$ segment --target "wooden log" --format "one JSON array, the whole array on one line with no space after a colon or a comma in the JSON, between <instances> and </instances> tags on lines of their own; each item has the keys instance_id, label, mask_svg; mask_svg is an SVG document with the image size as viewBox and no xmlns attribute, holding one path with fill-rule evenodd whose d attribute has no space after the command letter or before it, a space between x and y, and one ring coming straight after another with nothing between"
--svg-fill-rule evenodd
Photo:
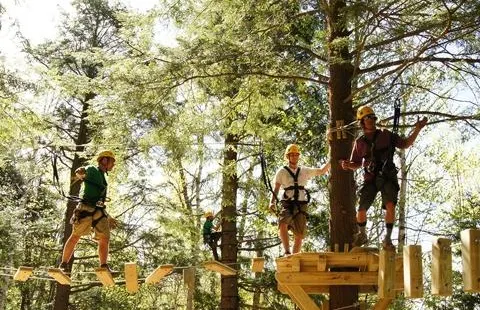
<instances>
[{"instance_id":1,"label":"wooden log","mask_svg":"<svg viewBox=\"0 0 480 310\"><path fill-rule=\"evenodd\" d=\"M71 278L60 269L58 268L49 268L47 271L48 275L55 279L57 282L63 285L71 285Z\"/></svg>"},{"instance_id":2,"label":"wooden log","mask_svg":"<svg viewBox=\"0 0 480 310\"><path fill-rule=\"evenodd\" d=\"M285 285L285 289L287 290L288 294L290 297L301 310L320 310L320 309L304 290L303 290L301 286L297 285Z\"/></svg>"},{"instance_id":3,"label":"wooden log","mask_svg":"<svg viewBox=\"0 0 480 310\"><path fill-rule=\"evenodd\" d=\"M125 275L126 287L127 292L131 293L135 293L138 292L138 281L137 264L134 262L130 263L125 263L124 266Z\"/></svg>"},{"instance_id":4,"label":"wooden log","mask_svg":"<svg viewBox=\"0 0 480 310\"><path fill-rule=\"evenodd\" d=\"M217 261L208 261L203 263L204 268L215 272L219 272L221 274L227 276L236 275L236 270Z\"/></svg>"},{"instance_id":5,"label":"wooden log","mask_svg":"<svg viewBox=\"0 0 480 310\"><path fill-rule=\"evenodd\" d=\"M164 277L170 273L173 269L174 265L170 264L166 264L168 265L162 265L158 267L145 279L145 283L148 284L154 284L158 282Z\"/></svg>"},{"instance_id":6,"label":"wooden log","mask_svg":"<svg viewBox=\"0 0 480 310\"><path fill-rule=\"evenodd\" d=\"M264 270L265 258L263 257L256 257L252 259L251 270L254 272L263 272Z\"/></svg>"},{"instance_id":7,"label":"wooden log","mask_svg":"<svg viewBox=\"0 0 480 310\"><path fill-rule=\"evenodd\" d=\"M451 240L444 238L438 238L433 241L432 246L432 256L431 273L432 277L431 290L432 295L441 296L451 296L453 291L452 284L452 263Z\"/></svg>"},{"instance_id":8,"label":"wooden log","mask_svg":"<svg viewBox=\"0 0 480 310\"><path fill-rule=\"evenodd\" d=\"M100 281L105 287L114 286L115 284L114 280L112 275L108 269L103 267L100 267L95 269L95 274L96 272L97 277Z\"/></svg>"},{"instance_id":9,"label":"wooden log","mask_svg":"<svg viewBox=\"0 0 480 310\"><path fill-rule=\"evenodd\" d=\"M405 297L410 298L423 298L423 279L422 256L422 250L420 245L410 245L403 248L403 257L404 275L404 279Z\"/></svg>"},{"instance_id":10,"label":"wooden log","mask_svg":"<svg viewBox=\"0 0 480 310\"><path fill-rule=\"evenodd\" d=\"M378 292L378 297L381 299L391 299L395 297L395 251L391 250L381 250L379 256L378 284L379 287Z\"/></svg>"},{"instance_id":11,"label":"wooden log","mask_svg":"<svg viewBox=\"0 0 480 310\"><path fill-rule=\"evenodd\" d=\"M480 230L476 229L466 229L461 232L461 241L462 245L461 248L462 256L463 274L464 292L480 292Z\"/></svg>"},{"instance_id":12,"label":"wooden log","mask_svg":"<svg viewBox=\"0 0 480 310\"><path fill-rule=\"evenodd\" d=\"M14 280L23 282L27 281L33 272L34 267L20 266L17 270L13 278Z\"/></svg>"}]
</instances>

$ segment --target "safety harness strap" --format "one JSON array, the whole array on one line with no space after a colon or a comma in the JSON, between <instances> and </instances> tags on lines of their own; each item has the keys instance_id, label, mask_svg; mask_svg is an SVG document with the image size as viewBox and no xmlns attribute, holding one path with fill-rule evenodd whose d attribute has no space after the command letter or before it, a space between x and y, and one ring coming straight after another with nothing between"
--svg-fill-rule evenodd
<instances>
[{"instance_id":1,"label":"safety harness strap","mask_svg":"<svg viewBox=\"0 0 480 310\"><path fill-rule=\"evenodd\" d=\"M291 169L287 166L282 167L287 170L287 171L292 177L294 181L294 185L284 188L285 191L290 190L294 190L293 201L298 202L299 202L298 197L299 199L299 192L300 190L304 190L306 194L307 199L306 203L310 202L310 196L308 190L303 186L299 186L298 183L298 177L301 169L299 166L295 174L290 170ZM284 197L286 198L286 196L284 193Z\"/></svg>"},{"instance_id":2,"label":"safety harness strap","mask_svg":"<svg viewBox=\"0 0 480 310\"><path fill-rule=\"evenodd\" d=\"M95 210L93 211L89 211L83 210L79 212L78 219L79 220L86 217L92 216L97 212L95 211L100 210L102 214L98 219L92 220L92 227L95 228L95 227L100 221L102 219L107 216L106 212L104 207L95 206Z\"/></svg>"}]
</instances>

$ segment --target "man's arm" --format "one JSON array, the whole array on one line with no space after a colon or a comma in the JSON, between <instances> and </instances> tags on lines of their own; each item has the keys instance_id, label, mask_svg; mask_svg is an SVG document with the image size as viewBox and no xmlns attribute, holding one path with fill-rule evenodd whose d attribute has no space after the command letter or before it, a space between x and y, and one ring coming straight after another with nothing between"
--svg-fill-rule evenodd
<instances>
[{"instance_id":1,"label":"man's arm","mask_svg":"<svg viewBox=\"0 0 480 310\"><path fill-rule=\"evenodd\" d=\"M348 160L341 160L339 161L342 168L342 169L347 170L355 170L361 167L362 165L362 163L358 163Z\"/></svg>"},{"instance_id":2,"label":"man's arm","mask_svg":"<svg viewBox=\"0 0 480 310\"><path fill-rule=\"evenodd\" d=\"M316 168L314 169L315 171L315 176L319 176L323 175L327 173L331 166L330 162L327 162L324 166L320 168Z\"/></svg>"},{"instance_id":3,"label":"man's arm","mask_svg":"<svg viewBox=\"0 0 480 310\"><path fill-rule=\"evenodd\" d=\"M281 184L279 183L275 183L275 188L274 186L273 192L271 196L269 207L269 208L272 212L276 213L276 203L277 197Z\"/></svg>"},{"instance_id":4,"label":"man's arm","mask_svg":"<svg viewBox=\"0 0 480 310\"><path fill-rule=\"evenodd\" d=\"M415 125L415 127L410 136L403 140L400 146L398 147L403 148L407 148L411 146L415 141L419 133L423 128L427 124L428 120L425 116L422 120L418 120Z\"/></svg>"}]
</instances>

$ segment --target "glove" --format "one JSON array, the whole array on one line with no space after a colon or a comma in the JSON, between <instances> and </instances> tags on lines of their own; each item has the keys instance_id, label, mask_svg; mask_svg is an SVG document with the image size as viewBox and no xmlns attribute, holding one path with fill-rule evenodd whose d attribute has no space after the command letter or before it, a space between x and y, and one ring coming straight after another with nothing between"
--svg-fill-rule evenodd
<instances>
[{"instance_id":1,"label":"glove","mask_svg":"<svg viewBox=\"0 0 480 310\"><path fill-rule=\"evenodd\" d=\"M109 228L111 229L115 229L117 228L119 224L117 220L114 218L109 216L107 220L108 220Z\"/></svg>"},{"instance_id":2,"label":"glove","mask_svg":"<svg viewBox=\"0 0 480 310\"><path fill-rule=\"evenodd\" d=\"M269 207L270 212L276 215L277 213L277 209L275 204L270 204Z\"/></svg>"}]
</instances>

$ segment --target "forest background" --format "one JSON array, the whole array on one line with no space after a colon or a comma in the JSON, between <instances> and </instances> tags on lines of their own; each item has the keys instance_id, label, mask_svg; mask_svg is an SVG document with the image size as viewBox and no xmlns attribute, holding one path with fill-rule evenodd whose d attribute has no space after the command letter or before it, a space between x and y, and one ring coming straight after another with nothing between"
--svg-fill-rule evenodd
<instances>
[{"instance_id":1,"label":"forest background","mask_svg":"<svg viewBox=\"0 0 480 310\"><path fill-rule=\"evenodd\" d=\"M130 3L96 0L76 0L61 16L55 36L43 39L26 35L9 18L9 9L26 5L29 1L0 2L1 31L16 35L7 38L19 48L14 57L4 44L0 45L0 281L0 309L295 309L290 299L277 291L274 276L274 260L282 253L276 231L276 218L268 212L269 191L263 181L261 157L265 159L267 176L272 179L276 169L283 164L283 151L289 142L301 145L303 164L317 167L332 159L331 175L313 180L309 186L312 194L308 235L303 251L327 251L336 242L349 239L355 227L352 220L339 228L337 202L342 192L351 201L347 211L350 220L354 212L354 180L360 181L362 175L342 172L336 162L350 152L353 138L359 135L354 119L355 108L364 104L372 105L384 126L391 129L394 103L401 103L400 134L408 134L417 117L428 116L429 122L413 147L396 155L402 189L399 204L395 245L420 244L423 248L425 266L429 266L432 239L441 236L452 240L454 252L454 295L448 298L429 295L429 271L425 268L425 298L417 300L396 299L394 309L471 309L478 306L480 296L462 292L459 231L480 226L479 173L479 64L480 4L474 1L429 2L425 1L263 1L158 1L140 11ZM46 279L45 267L57 265L64 240L71 230L68 220L75 205L63 195L77 195L81 185L71 180L73 170L92 161L100 149L112 149L118 156L116 168L109 176L109 211L122 222L112 237L110 263L120 271L125 262L137 261L141 280L160 264L175 264L174 272L157 285L142 285L138 294L128 294L122 284L106 291L89 272L97 266L96 245L87 237L78 245L72 268L74 284L68 289ZM239 277L221 277L202 268L201 262L212 258L202 243L201 228L206 209L219 213L217 220L223 225L222 261L239 270ZM378 203L368 212L370 244L377 245L383 234L382 215ZM13 282L12 275L20 265L36 267L36 277L24 283ZM248 270L251 257L265 256L266 272L253 274ZM183 284L182 272L195 266L195 291L189 291ZM376 296L355 294L354 298L373 305ZM342 81L339 93L334 82Z\"/></svg>"}]
</instances>

